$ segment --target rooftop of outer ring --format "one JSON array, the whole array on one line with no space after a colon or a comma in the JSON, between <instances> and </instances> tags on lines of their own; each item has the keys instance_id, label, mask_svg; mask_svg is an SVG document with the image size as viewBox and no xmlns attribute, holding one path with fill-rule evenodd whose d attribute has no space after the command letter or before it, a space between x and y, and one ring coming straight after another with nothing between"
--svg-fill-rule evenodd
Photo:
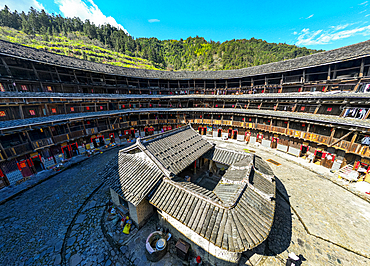
<instances>
[{"instance_id":1,"label":"rooftop of outer ring","mask_svg":"<svg viewBox=\"0 0 370 266\"><path fill-rule=\"evenodd\" d=\"M211 71L170 71L148 70L119 67L105 64L96 63L74 58L43 51L36 49L0 40L0 54L43 63L53 65L75 69L87 70L93 72L120 75L128 77L155 79L184 80L193 79L228 79L245 77L264 74L275 73L307 68L322 65L339 62L343 60L347 60L364 57L370 55L370 41L363 42L332 50L318 53L298 58L257 66L235 70Z\"/></svg>"},{"instance_id":2,"label":"rooftop of outer ring","mask_svg":"<svg viewBox=\"0 0 370 266\"><path fill-rule=\"evenodd\" d=\"M3 98L9 99L10 98L44 98L48 99L52 98L69 99L80 99L84 98L103 99L125 99L129 100L152 99L188 99L192 98L195 99L197 98L219 100L238 100L269 99L310 99L360 99L365 100L370 99L370 93L342 92L310 92L288 93L265 93L251 94L229 95L218 95L196 94L172 95L159 95L137 94L112 94L78 93L57 93L47 92L49 93L41 92L0 92L0 99Z\"/></svg>"},{"instance_id":3,"label":"rooftop of outer ring","mask_svg":"<svg viewBox=\"0 0 370 266\"><path fill-rule=\"evenodd\" d=\"M306 113L302 113L281 111L276 111L252 109L220 108L144 108L140 109L130 109L83 113L70 114L66 115L58 115L43 117L37 117L33 118L3 121L0 122L0 131L13 130L20 128L52 123L67 122L75 120L87 119L103 117L107 116L137 113L164 112L197 112L220 113L227 113L257 116L266 116L284 119L297 119L303 121L308 121L316 123L321 123L329 125L340 125L352 127L357 127L370 129L370 121L326 115Z\"/></svg>"}]
</instances>

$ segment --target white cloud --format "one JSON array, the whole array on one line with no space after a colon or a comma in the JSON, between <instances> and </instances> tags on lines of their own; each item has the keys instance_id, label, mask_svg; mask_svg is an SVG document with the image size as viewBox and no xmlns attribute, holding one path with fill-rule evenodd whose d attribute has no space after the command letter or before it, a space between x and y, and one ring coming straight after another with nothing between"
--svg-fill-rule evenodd
<instances>
[{"instance_id":1,"label":"white cloud","mask_svg":"<svg viewBox=\"0 0 370 266\"><path fill-rule=\"evenodd\" d=\"M91 0L53 0L58 5L61 12L65 17L78 17L84 20L88 19L93 22L97 25L109 24L123 30L128 33L126 29L120 24L111 16L104 15L97 5Z\"/></svg>"},{"instance_id":2,"label":"white cloud","mask_svg":"<svg viewBox=\"0 0 370 266\"><path fill-rule=\"evenodd\" d=\"M149 23L160 22L160 20L158 19L149 19L148 21Z\"/></svg>"},{"instance_id":3,"label":"white cloud","mask_svg":"<svg viewBox=\"0 0 370 266\"><path fill-rule=\"evenodd\" d=\"M312 14L305 19L309 19L313 17L315 15L313 14Z\"/></svg>"},{"instance_id":4,"label":"white cloud","mask_svg":"<svg viewBox=\"0 0 370 266\"><path fill-rule=\"evenodd\" d=\"M335 41L351 37L358 35L366 36L370 35L370 25L366 26L349 29L348 28L351 24L343 24L345 25L332 26L327 30L320 30L312 31L307 28L303 29L298 35L296 45L302 45L306 46L311 45L323 45L331 43Z\"/></svg>"},{"instance_id":5,"label":"white cloud","mask_svg":"<svg viewBox=\"0 0 370 266\"><path fill-rule=\"evenodd\" d=\"M12 1L0 0L0 5L1 9L4 8L5 5L7 5L12 12L16 10L19 12L25 11L23 12L27 13L29 11L30 7L32 7L36 9L41 11L43 9L45 10L44 6L36 0L20 0Z\"/></svg>"},{"instance_id":6,"label":"white cloud","mask_svg":"<svg viewBox=\"0 0 370 266\"><path fill-rule=\"evenodd\" d=\"M367 6L368 5L368 1L365 1L365 2L358 4L361 5Z\"/></svg>"}]
</instances>

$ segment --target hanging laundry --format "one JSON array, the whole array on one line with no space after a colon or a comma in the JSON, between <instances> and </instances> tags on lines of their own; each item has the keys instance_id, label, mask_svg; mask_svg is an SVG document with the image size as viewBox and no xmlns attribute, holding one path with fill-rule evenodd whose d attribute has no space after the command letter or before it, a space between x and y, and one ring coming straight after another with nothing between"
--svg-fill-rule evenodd
<instances>
[{"instance_id":1,"label":"hanging laundry","mask_svg":"<svg viewBox=\"0 0 370 266\"><path fill-rule=\"evenodd\" d=\"M369 136L365 136L361 141L361 144L365 145L369 145L370 147L370 137Z\"/></svg>"}]
</instances>

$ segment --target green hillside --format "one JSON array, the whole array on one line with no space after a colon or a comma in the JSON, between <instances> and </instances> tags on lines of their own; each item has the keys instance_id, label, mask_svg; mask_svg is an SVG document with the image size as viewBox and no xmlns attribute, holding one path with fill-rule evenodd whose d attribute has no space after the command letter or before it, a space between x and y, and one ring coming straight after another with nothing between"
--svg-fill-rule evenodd
<instances>
[{"instance_id":1,"label":"green hillside","mask_svg":"<svg viewBox=\"0 0 370 266\"><path fill-rule=\"evenodd\" d=\"M11 42L59 54L95 62L104 63L118 66L127 67L147 69L158 69L149 61L145 59L129 56L122 53L116 52L110 49L97 40L92 40L78 32L68 33L66 37L61 34L49 36L44 36L39 34L33 35L28 35L21 31L6 27L0 26L0 39Z\"/></svg>"},{"instance_id":2,"label":"green hillside","mask_svg":"<svg viewBox=\"0 0 370 266\"><path fill-rule=\"evenodd\" d=\"M97 62L129 67L149 69L178 70L222 70L237 69L295 58L315 53L319 51L282 43L268 43L264 40L252 38L248 40L244 39L221 42L208 41L201 37L196 36L178 40L159 40L155 38L135 38L108 24L97 26L88 20L83 21L79 18L64 18L59 15L47 14L43 9L40 13L32 7L28 13L11 12L6 6L0 12L0 38L9 41L61 54Z\"/></svg>"}]
</instances>

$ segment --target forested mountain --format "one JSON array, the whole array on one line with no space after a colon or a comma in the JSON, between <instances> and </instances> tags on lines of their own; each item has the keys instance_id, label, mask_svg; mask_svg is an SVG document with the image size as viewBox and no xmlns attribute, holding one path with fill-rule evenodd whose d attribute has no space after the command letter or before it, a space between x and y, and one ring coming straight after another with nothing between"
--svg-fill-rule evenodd
<instances>
[{"instance_id":1,"label":"forested mountain","mask_svg":"<svg viewBox=\"0 0 370 266\"><path fill-rule=\"evenodd\" d=\"M47 14L43 9L40 13L32 7L28 13L11 12L7 6L0 11L0 25L4 28L0 32L2 39L34 47L98 62L114 64L124 66L173 70L219 70L238 69L312 54L320 51L279 43L268 43L262 40L253 38L221 42L208 41L201 37L190 37L184 40L159 40L155 38L134 38L123 31L108 24L97 26L88 20L83 21L79 18L65 18L59 15ZM69 44L73 46L77 43L90 43L98 49L82 48L76 53L68 49ZM11 34L4 27L8 27L16 30ZM23 34L23 38L19 38L19 34ZM18 38L14 37L16 31ZM98 48L104 49L103 53ZM100 55L94 55L95 51ZM139 64L130 63L135 61ZM121 60L128 60L123 63ZM65 47L60 49L57 47Z\"/></svg>"}]
</instances>

